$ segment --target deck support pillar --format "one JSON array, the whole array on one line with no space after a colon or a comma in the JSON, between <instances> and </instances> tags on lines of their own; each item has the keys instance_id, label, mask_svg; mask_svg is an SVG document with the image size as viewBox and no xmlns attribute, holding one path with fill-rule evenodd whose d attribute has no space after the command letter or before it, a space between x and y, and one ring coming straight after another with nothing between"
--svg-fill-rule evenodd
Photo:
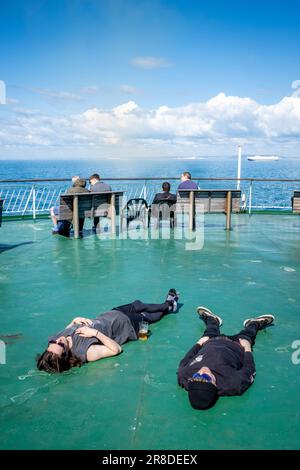
<instances>
[{"instance_id":1,"label":"deck support pillar","mask_svg":"<svg viewBox=\"0 0 300 470\"><path fill-rule=\"evenodd\" d=\"M79 237L79 208L78 199L78 195L74 195L73 206L73 218L74 234L74 238L78 239Z\"/></svg>"},{"instance_id":2,"label":"deck support pillar","mask_svg":"<svg viewBox=\"0 0 300 470\"><path fill-rule=\"evenodd\" d=\"M232 200L232 195L231 191L228 191L226 199L226 230L231 230L231 218Z\"/></svg>"},{"instance_id":3,"label":"deck support pillar","mask_svg":"<svg viewBox=\"0 0 300 470\"><path fill-rule=\"evenodd\" d=\"M194 230L195 224L194 222L195 218L195 195L194 191L190 191L189 198L189 230Z\"/></svg>"},{"instance_id":4,"label":"deck support pillar","mask_svg":"<svg viewBox=\"0 0 300 470\"><path fill-rule=\"evenodd\" d=\"M112 194L111 197L110 205L111 217L111 233L114 237L116 233L116 201L115 194Z\"/></svg>"}]
</instances>

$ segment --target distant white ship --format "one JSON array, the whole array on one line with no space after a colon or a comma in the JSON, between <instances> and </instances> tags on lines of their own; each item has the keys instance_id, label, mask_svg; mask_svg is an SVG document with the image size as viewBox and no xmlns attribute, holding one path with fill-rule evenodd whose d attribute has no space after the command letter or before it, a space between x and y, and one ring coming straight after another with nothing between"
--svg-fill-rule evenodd
<instances>
[{"instance_id":1,"label":"distant white ship","mask_svg":"<svg viewBox=\"0 0 300 470\"><path fill-rule=\"evenodd\" d=\"M248 156L248 160L251 161L275 161L279 160L279 157L277 156L258 155L253 155L255 156Z\"/></svg>"}]
</instances>

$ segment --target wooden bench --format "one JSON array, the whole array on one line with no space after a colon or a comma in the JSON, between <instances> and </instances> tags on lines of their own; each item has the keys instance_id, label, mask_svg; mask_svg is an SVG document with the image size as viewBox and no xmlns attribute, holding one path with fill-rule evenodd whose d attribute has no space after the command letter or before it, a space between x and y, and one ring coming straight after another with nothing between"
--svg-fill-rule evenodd
<instances>
[{"instance_id":1,"label":"wooden bench","mask_svg":"<svg viewBox=\"0 0 300 470\"><path fill-rule=\"evenodd\" d=\"M300 213L300 192L299 190L295 190L292 199L292 207L293 213Z\"/></svg>"},{"instance_id":2,"label":"wooden bench","mask_svg":"<svg viewBox=\"0 0 300 470\"><path fill-rule=\"evenodd\" d=\"M196 189L194 190L178 190L176 209L176 215L181 212L189 214L189 229L193 230L195 227L195 217L197 212L212 213L226 213L226 229L231 230L231 213L236 213L240 211L241 190L207 189Z\"/></svg>"},{"instance_id":3,"label":"wooden bench","mask_svg":"<svg viewBox=\"0 0 300 470\"><path fill-rule=\"evenodd\" d=\"M116 215L120 215L121 200L124 192L122 191L106 191L104 192L76 193L70 194L62 194L60 197L59 216L59 220L66 220L73 222L74 232L74 238L79 238L79 220L88 217L95 217L108 216L111 220L111 232L114 236L116 232Z\"/></svg>"},{"instance_id":4,"label":"wooden bench","mask_svg":"<svg viewBox=\"0 0 300 470\"><path fill-rule=\"evenodd\" d=\"M3 199L0 199L0 228L2 224L2 217L3 203Z\"/></svg>"}]
</instances>

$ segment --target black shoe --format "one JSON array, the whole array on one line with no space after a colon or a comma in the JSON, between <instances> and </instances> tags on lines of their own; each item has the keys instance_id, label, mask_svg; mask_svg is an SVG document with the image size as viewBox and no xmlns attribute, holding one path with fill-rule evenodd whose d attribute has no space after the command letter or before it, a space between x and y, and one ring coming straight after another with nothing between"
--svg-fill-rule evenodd
<instances>
[{"instance_id":1,"label":"black shoe","mask_svg":"<svg viewBox=\"0 0 300 470\"><path fill-rule=\"evenodd\" d=\"M221 317L218 316L211 312L208 308L201 306L200 305L197 309L198 316L199 315L206 324L207 317L208 318L212 318L217 322L219 326L221 326L223 322Z\"/></svg>"},{"instance_id":2,"label":"black shoe","mask_svg":"<svg viewBox=\"0 0 300 470\"><path fill-rule=\"evenodd\" d=\"M176 301L177 302L178 302L180 294L176 289L172 288L171 288L168 293L167 300L169 296L173 298L172 299Z\"/></svg>"},{"instance_id":3,"label":"black shoe","mask_svg":"<svg viewBox=\"0 0 300 470\"><path fill-rule=\"evenodd\" d=\"M260 330L270 325L274 322L275 318L273 315L269 314L265 314L257 317L248 319L244 321L243 325L245 328L249 326L254 323L258 323L259 325L259 330Z\"/></svg>"},{"instance_id":4,"label":"black shoe","mask_svg":"<svg viewBox=\"0 0 300 470\"><path fill-rule=\"evenodd\" d=\"M168 302L170 306L169 309L172 312L176 312L177 310L177 301L178 303L180 293L173 288L171 288L168 293L166 300L166 302Z\"/></svg>"}]
</instances>

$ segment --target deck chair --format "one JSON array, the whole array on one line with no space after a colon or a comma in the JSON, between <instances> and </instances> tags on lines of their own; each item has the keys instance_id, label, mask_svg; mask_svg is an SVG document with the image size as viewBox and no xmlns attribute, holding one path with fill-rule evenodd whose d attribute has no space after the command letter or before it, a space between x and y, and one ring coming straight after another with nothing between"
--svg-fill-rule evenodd
<instances>
[{"instance_id":1,"label":"deck chair","mask_svg":"<svg viewBox=\"0 0 300 470\"><path fill-rule=\"evenodd\" d=\"M160 222L164 220L169 220L171 229L174 228L174 211L177 202L165 200L157 204L152 204L151 207L151 218L154 222L154 226L156 229L160 227ZM169 210L172 208L173 210Z\"/></svg>"},{"instance_id":2,"label":"deck chair","mask_svg":"<svg viewBox=\"0 0 300 470\"><path fill-rule=\"evenodd\" d=\"M146 200L142 198L134 198L129 200L124 208L123 207L121 218L121 225L123 230L126 221L126 229L128 229L128 224L134 220L138 220L142 222L144 227L145 228L149 226L149 208Z\"/></svg>"}]
</instances>

